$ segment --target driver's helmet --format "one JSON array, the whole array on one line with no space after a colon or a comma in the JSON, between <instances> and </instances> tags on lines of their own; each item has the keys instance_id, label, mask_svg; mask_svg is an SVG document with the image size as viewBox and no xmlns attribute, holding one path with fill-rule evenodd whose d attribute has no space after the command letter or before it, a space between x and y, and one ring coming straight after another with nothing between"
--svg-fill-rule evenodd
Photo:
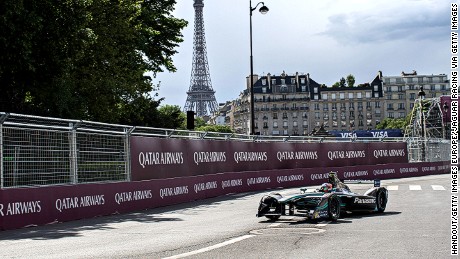
<instances>
[{"instance_id":1,"label":"driver's helmet","mask_svg":"<svg viewBox=\"0 0 460 259\"><path fill-rule=\"evenodd\" d=\"M320 188L320 191L323 192L328 193L326 192L331 192L333 187L332 184L328 183L323 183Z\"/></svg>"}]
</instances>

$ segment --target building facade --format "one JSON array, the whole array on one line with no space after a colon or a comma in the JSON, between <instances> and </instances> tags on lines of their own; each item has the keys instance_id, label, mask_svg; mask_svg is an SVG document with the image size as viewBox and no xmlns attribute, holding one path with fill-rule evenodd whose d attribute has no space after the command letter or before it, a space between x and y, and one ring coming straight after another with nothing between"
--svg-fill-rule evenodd
<instances>
[{"instance_id":1,"label":"building facade","mask_svg":"<svg viewBox=\"0 0 460 259\"><path fill-rule=\"evenodd\" d=\"M313 80L309 74L300 74L288 75L284 72L279 75L254 76L254 113L255 133L262 135L281 135L286 136L307 135L322 125L328 130L348 131L353 130L368 130L375 129L377 124L386 117L397 118L404 117L411 111L413 103L422 85L429 97L436 97L447 94L449 90L449 83L446 75L424 75L418 76L415 71L409 74L403 73L399 76L384 77L380 71L370 83L361 84L356 87L328 87ZM225 123L231 127L236 133L249 134L251 114L250 109L250 81L247 77L247 86L237 99L231 102L230 107L226 108Z\"/></svg>"}]
</instances>

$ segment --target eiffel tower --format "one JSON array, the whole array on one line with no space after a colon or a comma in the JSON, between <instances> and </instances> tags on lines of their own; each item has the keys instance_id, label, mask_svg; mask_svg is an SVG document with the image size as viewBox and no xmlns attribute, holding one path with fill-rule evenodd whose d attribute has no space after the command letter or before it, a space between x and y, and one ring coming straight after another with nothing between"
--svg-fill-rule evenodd
<instances>
[{"instance_id":1,"label":"eiffel tower","mask_svg":"<svg viewBox=\"0 0 460 259\"><path fill-rule=\"evenodd\" d=\"M190 85L189 91L187 91L187 98L184 111L194 111L198 117L208 116L213 114L219 109L215 97L215 92L212 87L207 56L203 14L203 9L204 5L203 0L194 0L195 17L194 32L194 46L192 66Z\"/></svg>"}]
</instances>

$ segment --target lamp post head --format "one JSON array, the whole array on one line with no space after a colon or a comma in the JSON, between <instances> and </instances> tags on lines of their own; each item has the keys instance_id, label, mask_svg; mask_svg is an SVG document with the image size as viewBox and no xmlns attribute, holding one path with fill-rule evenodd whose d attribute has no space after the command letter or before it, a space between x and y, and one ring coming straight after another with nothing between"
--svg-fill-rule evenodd
<instances>
[{"instance_id":1,"label":"lamp post head","mask_svg":"<svg viewBox=\"0 0 460 259\"><path fill-rule=\"evenodd\" d=\"M421 85L420 90L418 94L418 95L422 100L425 96L425 93L423 89L423 85L422 87Z\"/></svg>"},{"instance_id":2,"label":"lamp post head","mask_svg":"<svg viewBox=\"0 0 460 259\"><path fill-rule=\"evenodd\" d=\"M260 6L259 12L262 14L266 14L269 10L269 8L265 6L263 2L262 1L263 6L261 8Z\"/></svg>"}]
</instances>

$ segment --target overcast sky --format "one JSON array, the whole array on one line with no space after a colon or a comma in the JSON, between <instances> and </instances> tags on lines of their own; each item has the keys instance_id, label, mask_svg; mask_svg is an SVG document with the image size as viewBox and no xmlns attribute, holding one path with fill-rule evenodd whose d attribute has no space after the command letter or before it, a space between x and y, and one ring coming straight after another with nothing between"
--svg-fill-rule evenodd
<instances>
[{"instance_id":1,"label":"overcast sky","mask_svg":"<svg viewBox=\"0 0 460 259\"><path fill-rule=\"evenodd\" d=\"M355 76L357 84L369 82L376 76L379 70L388 76L400 75L402 71L409 72L415 70L420 74L450 74L450 1L444 0L310 0L265 0L265 5L270 9L266 15L259 14L258 10L253 12L253 41L254 73L260 75L279 75L284 71L288 74L309 73L311 78L320 83L330 86L341 78L351 74ZM236 99L241 91L246 87L245 79L250 73L249 22L249 0L204 0L204 18L208 60L212 84L218 103ZM176 73L165 72L157 75L156 82L161 81L159 96L166 98L161 104L179 105L183 110L190 85L193 52L194 16L193 0L178 0L173 16L187 20L190 24L183 30L184 42L177 48L178 52L173 59L177 69ZM259 1L251 1L254 7Z\"/></svg>"}]
</instances>

